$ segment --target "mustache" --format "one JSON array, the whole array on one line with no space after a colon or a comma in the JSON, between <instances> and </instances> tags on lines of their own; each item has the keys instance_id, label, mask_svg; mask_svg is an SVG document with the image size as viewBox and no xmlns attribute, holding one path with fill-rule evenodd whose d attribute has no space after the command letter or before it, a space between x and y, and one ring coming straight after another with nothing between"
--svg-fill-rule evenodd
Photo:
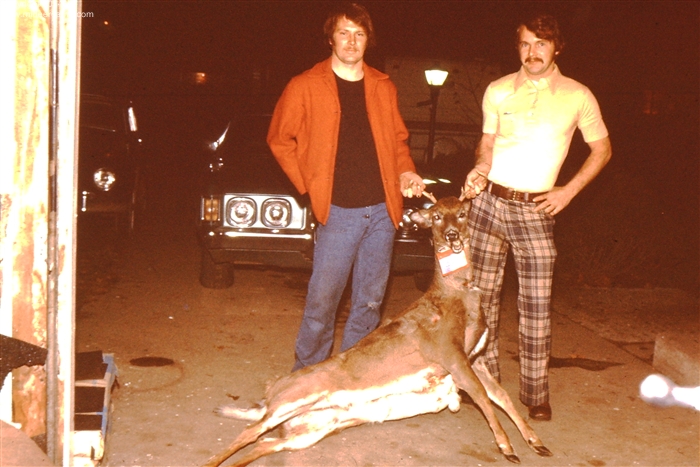
<instances>
[{"instance_id":1,"label":"mustache","mask_svg":"<svg viewBox=\"0 0 700 467\"><path fill-rule=\"evenodd\" d=\"M543 60L537 57L528 57L527 59L526 57L525 63L535 62L539 62L543 63Z\"/></svg>"}]
</instances>

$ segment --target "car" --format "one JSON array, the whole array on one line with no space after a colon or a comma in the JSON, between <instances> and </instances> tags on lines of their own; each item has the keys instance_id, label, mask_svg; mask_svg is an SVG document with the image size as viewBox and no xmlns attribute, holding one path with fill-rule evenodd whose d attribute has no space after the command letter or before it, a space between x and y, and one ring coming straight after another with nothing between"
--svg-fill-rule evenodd
<instances>
[{"instance_id":1,"label":"car","mask_svg":"<svg viewBox=\"0 0 700 467\"><path fill-rule=\"evenodd\" d=\"M266 142L271 115L239 115L228 121L216 139L207 143L208 152L205 161L200 182L200 204L198 224L198 238L201 248L200 284L207 288L227 288L233 284L235 266L240 265L257 265L297 269L311 269L317 222L313 215L308 197L299 195L273 156ZM432 277L435 261L429 233L418 228L410 219L411 211L433 205L426 197L405 199L403 218L395 238L392 272L415 274L416 285L425 290ZM434 177L425 179L430 190L437 198L460 191L448 179Z\"/></svg>"},{"instance_id":2,"label":"car","mask_svg":"<svg viewBox=\"0 0 700 467\"><path fill-rule=\"evenodd\" d=\"M101 95L84 93L80 97L79 132L79 144L78 216L79 222L92 218L109 216L121 231L133 233L135 226L137 212L144 202L144 185L141 179L141 144L134 107L130 100L109 97Z\"/></svg>"}]
</instances>

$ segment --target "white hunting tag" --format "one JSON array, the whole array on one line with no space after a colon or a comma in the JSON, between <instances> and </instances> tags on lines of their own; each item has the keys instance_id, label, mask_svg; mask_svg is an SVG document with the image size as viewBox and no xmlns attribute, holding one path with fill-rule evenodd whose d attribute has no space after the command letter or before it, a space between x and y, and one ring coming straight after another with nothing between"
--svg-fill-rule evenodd
<instances>
[{"instance_id":1,"label":"white hunting tag","mask_svg":"<svg viewBox=\"0 0 700 467\"><path fill-rule=\"evenodd\" d=\"M458 253L453 253L451 249L446 249L446 250L437 252L437 257L441 270L442 275L445 276L468 266L468 262L465 249Z\"/></svg>"}]
</instances>

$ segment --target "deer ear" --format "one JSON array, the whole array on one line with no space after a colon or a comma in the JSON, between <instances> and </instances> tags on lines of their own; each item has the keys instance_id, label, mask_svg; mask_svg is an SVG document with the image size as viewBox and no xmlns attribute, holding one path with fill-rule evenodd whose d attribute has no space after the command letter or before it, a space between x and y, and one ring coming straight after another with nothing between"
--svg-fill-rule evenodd
<instances>
[{"instance_id":1,"label":"deer ear","mask_svg":"<svg viewBox=\"0 0 700 467\"><path fill-rule=\"evenodd\" d=\"M422 228L428 228L432 227L432 222L431 218L430 211L426 209L422 209L420 210L411 212L410 219L417 225Z\"/></svg>"}]
</instances>

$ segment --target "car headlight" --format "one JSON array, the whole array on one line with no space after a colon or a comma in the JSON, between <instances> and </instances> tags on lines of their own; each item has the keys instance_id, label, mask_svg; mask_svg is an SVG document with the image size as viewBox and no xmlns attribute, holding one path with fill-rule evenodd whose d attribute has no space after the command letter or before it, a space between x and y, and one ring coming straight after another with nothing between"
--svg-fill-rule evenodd
<instances>
[{"instance_id":1,"label":"car headlight","mask_svg":"<svg viewBox=\"0 0 700 467\"><path fill-rule=\"evenodd\" d=\"M263 224L267 227L272 228L285 228L291 223L291 212L292 208L290 203L286 200L282 199L268 199L263 202L262 207L261 219Z\"/></svg>"},{"instance_id":2,"label":"car headlight","mask_svg":"<svg viewBox=\"0 0 700 467\"><path fill-rule=\"evenodd\" d=\"M106 192L113 188L113 186L116 180L116 176L111 170L104 168L99 168L94 172L93 176L93 180L96 187L101 190Z\"/></svg>"},{"instance_id":3,"label":"car headlight","mask_svg":"<svg viewBox=\"0 0 700 467\"><path fill-rule=\"evenodd\" d=\"M226 210L227 222L236 227L250 227L256 222L256 207L255 203L252 199L237 197L228 201Z\"/></svg>"}]
</instances>

